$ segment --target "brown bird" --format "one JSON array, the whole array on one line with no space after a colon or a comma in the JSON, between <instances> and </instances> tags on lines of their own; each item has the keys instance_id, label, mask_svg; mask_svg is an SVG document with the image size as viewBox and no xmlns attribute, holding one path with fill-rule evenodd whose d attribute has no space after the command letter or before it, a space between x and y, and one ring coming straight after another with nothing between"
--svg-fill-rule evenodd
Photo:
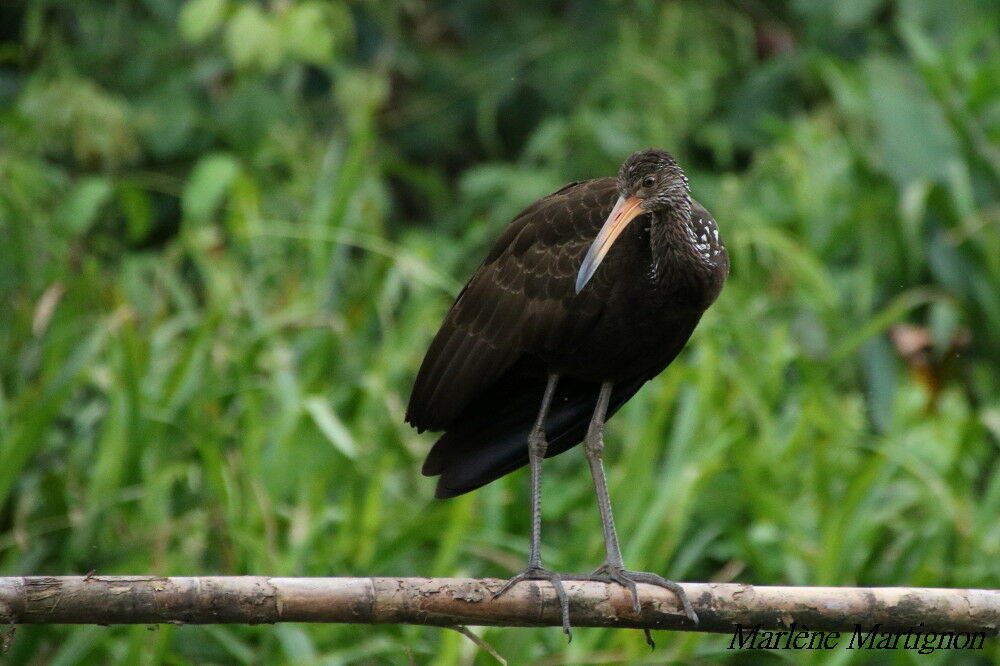
<instances>
[{"instance_id":1,"label":"brown bird","mask_svg":"<svg viewBox=\"0 0 1000 666\"><path fill-rule=\"evenodd\" d=\"M528 566L493 596L499 596L520 580L550 579L562 604L564 631L569 635L568 602L561 580L605 580L629 588L636 612L640 609L635 582L653 583L674 591L691 621L698 620L680 585L651 573L624 570L602 464L604 424L641 386L668 366L684 346L704 312L718 296L728 272L728 257L712 215L692 198L684 172L669 153L652 149L633 153L621 166L617 176L572 183L530 205L508 225L455 301L432 342L416 378L405 419L419 430L445 431L429 453L422 470L425 475L439 475L435 497L446 498L469 492L529 463L531 470L532 531ZM606 553L605 563L589 576L558 574L542 567L540 555L540 483L543 458L561 453L583 441L592 475L602 522Z\"/></svg>"}]
</instances>

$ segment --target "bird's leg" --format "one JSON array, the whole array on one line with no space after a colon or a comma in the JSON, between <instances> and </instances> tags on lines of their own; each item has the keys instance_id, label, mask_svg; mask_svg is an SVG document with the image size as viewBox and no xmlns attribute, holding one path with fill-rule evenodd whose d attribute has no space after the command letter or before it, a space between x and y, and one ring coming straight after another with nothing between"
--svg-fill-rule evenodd
<instances>
[{"instance_id":1,"label":"bird's leg","mask_svg":"<svg viewBox=\"0 0 1000 666\"><path fill-rule=\"evenodd\" d=\"M542 465L547 447L545 431L545 422L552 400L558 380L558 375L550 374L547 382L538 416L528 438L528 446L531 481L531 511L532 521L529 560L527 568L512 578L499 590L492 595L495 600L517 583L526 580L549 580L554 588L561 607L563 632L571 639L568 599L560 575L542 567L540 551L541 533L541 477Z\"/></svg>"},{"instance_id":2,"label":"bird's leg","mask_svg":"<svg viewBox=\"0 0 1000 666\"><path fill-rule=\"evenodd\" d=\"M653 573L625 571L614 522L603 464L603 433L606 414L613 386L612 382L604 382L602 386L585 441L586 455L593 479L601 517L606 553L605 563L593 572L592 576L597 579L613 581L625 587L631 592L634 610L638 613L641 609L636 586L637 582L659 585L673 592L678 598L687 616L697 625L697 616L682 588L676 583ZM647 642L652 645L652 639L646 629Z\"/></svg>"}]
</instances>

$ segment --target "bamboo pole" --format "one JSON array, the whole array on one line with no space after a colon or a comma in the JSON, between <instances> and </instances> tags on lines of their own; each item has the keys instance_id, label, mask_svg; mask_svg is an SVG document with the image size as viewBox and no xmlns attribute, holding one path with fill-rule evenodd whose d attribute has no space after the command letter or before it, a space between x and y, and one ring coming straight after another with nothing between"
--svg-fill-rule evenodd
<instances>
[{"instance_id":1,"label":"bamboo pole","mask_svg":"<svg viewBox=\"0 0 1000 666\"><path fill-rule=\"evenodd\" d=\"M162 577L141 576L0 577L0 624L75 624L236 623L315 622L380 624L534 626L560 626L560 610L549 582L524 582L496 600L490 595L504 583L497 579L417 578L286 578L255 576ZM882 588L790 587L703 583L682 583L700 618L697 627L683 615L673 594L659 587L639 584L642 612L635 614L627 591L616 585L597 582L565 581L574 627L622 627L732 633L736 625L778 630L795 626L815 631L847 631L881 625L880 631L906 631L922 625L920 631L984 632L988 638L1000 635L1000 590L886 587Z\"/></svg>"}]
</instances>

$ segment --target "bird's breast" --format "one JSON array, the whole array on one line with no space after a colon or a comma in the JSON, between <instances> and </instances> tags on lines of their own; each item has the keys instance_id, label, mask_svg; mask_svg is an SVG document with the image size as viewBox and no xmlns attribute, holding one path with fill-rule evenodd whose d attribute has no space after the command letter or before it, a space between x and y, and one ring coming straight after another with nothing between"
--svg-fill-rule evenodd
<instances>
[{"instance_id":1,"label":"bird's breast","mask_svg":"<svg viewBox=\"0 0 1000 666\"><path fill-rule=\"evenodd\" d=\"M567 373L591 381L631 381L639 377L652 377L670 363L687 341L705 310L717 297L728 269L728 260L712 218L693 219L690 227L678 229L666 243L652 243L650 216L644 216L613 246L597 275L590 298L600 302L599 314L591 319L591 324L553 353L550 365L554 371Z\"/></svg>"},{"instance_id":2,"label":"bird's breast","mask_svg":"<svg viewBox=\"0 0 1000 666\"><path fill-rule=\"evenodd\" d=\"M638 377L652 377L664 368L674 357L687 340L704 309L679 303L675 304L657 292L656 282L644 280L640 283L620 284L611 297L605 300L598 316L593 319L592 324L550 354L549 365L553 371L593 382L634 380Z\"/></svg>"}]
</instances>

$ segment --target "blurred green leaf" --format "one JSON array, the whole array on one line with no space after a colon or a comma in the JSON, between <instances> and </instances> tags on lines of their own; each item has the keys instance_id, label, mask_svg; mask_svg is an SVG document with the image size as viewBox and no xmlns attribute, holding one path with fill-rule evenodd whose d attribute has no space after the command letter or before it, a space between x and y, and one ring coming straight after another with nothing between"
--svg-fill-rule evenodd
<instances>
[{"instance_id":1,"label":"blurred green leaf","mask_svg":"<svg viewBox=\"0 0 1000 666\"><path fill-rule=\"evenodd\" d=\"M867 62L865 67L880 145L880 167L895 179L901 188L918 179L942 180L946 178L952 165L960 160L958 142L940 106L930 94L922 81L912 69L902 62L879 57Z\"/></svg>"},{"instance_id":2,"label":"blurred green leaf","mask_svg":"<svg viewBox=\"0 0 1000 666\"><path fill-rule=\"evenodd\" d=\"M229 56L236 66L244 68L254 66L267 70L276 67L282 58L282 46L279 33L273 21L257 4L247 3L242 5L229 20L225 36L225 42Z\"/></svg>"},{"instance_id":3,"label":"blurred green leaf","mask_svg":"<svg viewBox=\"0 0 1000 666\"><path fill-rule=\"evenodd\" d=\"M293 4L282 14L280 25L286 49L292 54L303 61L320 65L328 64L333 54L334 42L334 34L328 22L326 9L321 3L309 1Z\"/></svg>"},{"instance_id":4,"label":"blurred green leaf","mask_svg":"<svg viewBox=\"0 0 1000 666\"><path fill-rule=\"evenodd\" d=\"M353 438L348 430L326 401L321 396L311 396L303 399L303 406L309 414L316 425L332 445L348 458L355 458L357 454L356 446Z\"/></svg>"},{"instance_id":5,"label":"blurred green leaf","mask_svg":"<svg viewBox=\"0 0 1000 666\"><path fill-rule=\"evenodd\" d=\"M102 208L109 200L113 191L112 183L104 177L86 177L77 182L70 191L60 206L57 215L61 227L71 234L80 234L85 232L98 220L98 215Z\"/></svg>"},{"instance_id":6,"label":"blurred green leaf","mask_svg":"<svg viewBox=\"0 0 1000 666\"><path fill-rule=\"evenodd\" d=\"M885 338L877 337L870 340L862 346L860 352L864 361L863 367L867 386L867 402L874 425L882 433L891 428L895 398L898 367L893 358L891 346Z\"/></svg>"},{"instance_id":7,"label":"blurred green leaf","mask_svg":"<svg viewBox=\"0 0 1000 666\"><path fill-rule=\"evenodd\" d=\"M37 79L25 90L19 101L20 111L38 133L38 142L56 154L68 154L85 166L115 166L129 161L137 155L138 149L128 105L124 98L109 92L92 81L71 76L52 78L45 77Z\"/></svg>"},{"instance_id":8,"label":"blurred green leaf","mask_svg":"<svg viewBox=\"0 0 1000 666\"><path fill-rule=\"evenodd\" d=\"M935 354L938 358L942 358L947 354L953 343L960 324L958 311L953 303L948 301L939 301L932 304L929 315L929 326Z\"/></svg>"},{"instance_id":9,"label":"blurred green leaf","mask_svg":"<svg viewBox=\"0 0 1000 666\"><path fill-rule=\"evenodd\" d=\"M179 26L181 34L188 40L194 42L199 42L205 39L220 26L224 17L227 4L226 0L187 0L181 10L179 17Z\"/></svg>"},{"instance_id":10,"label":"blurred green leaf","mask_svg":"<svg viewBox=\"0 0 1000 666\"><path fill-rule=\"evenodd\" d=\"M357 70L346 70L340 74L336 91L337 99L339 103L348 113L353 122L361 122L368 118L387 98L390 92L388 85L382 78L373 76L369 73Z\"/></svg>"},{"instance_id":11,"label":"blurred green leaf","mask_svg":"<svg viewBox=\"0 0 1000 666\"><path fill-rule=\"evenodd\" d=\"M147 192L137 187L131 186L123 186L118 189L118 200L119 206L125 218L127 236L130 242L139 242L148 235L152 227L153 219L153 212L151 198Z\"/></svg>"},{"instance_id":12,"label":"blurred green leaf","mask_svg":"<svg viewBox=\"0 0 1000 666\"><path fill-rule=\"evenodd\" d=\"M188 83L180 79L176 79L157 88L137 102L139 109L138 115L141 120L137 123L144 147L154 156L162 159L175 158L183 156L198 132L198 102Z\"/></svg>"},{"instance_id":13,"label":"blurred green leaf","mask_svg":"<svg viewBox=\"0 0 1000 666\"><path fill-rule=\"evenodd\" d=\"M186 216L193 221L206 221L218 209L240 170L239 164L233 156L214 152L201 158L188 179L182 197L182 204Z\"/></svg>"}]
</instances>

